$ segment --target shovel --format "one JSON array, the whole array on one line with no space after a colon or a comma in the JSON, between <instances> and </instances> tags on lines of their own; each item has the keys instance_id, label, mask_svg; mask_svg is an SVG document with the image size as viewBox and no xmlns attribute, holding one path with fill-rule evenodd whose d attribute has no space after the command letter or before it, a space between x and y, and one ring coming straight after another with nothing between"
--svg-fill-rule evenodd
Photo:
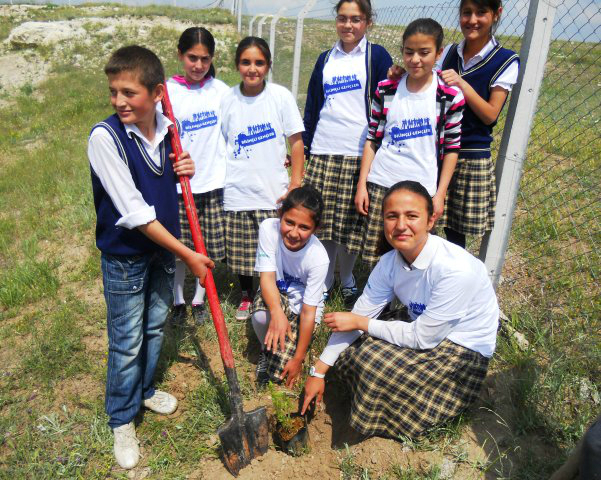
<instances>
[{"instance_id":1,"label":"shovel","mask_svg":"<svg viewBox=\"0 0 601 480\"><path fill-rule=\"evenodd\" d=\"M245 414L243 408L242 399L231 347L212 272L208 270L205 282L206 293L214 325L217 333L220 351L229 387L229 397L231 409L231 418L219 427L218 431L224 455L225 467L236 477L241 468L249 464L253 458L265 454L268 448L269 437L267 416L265 407L261 407ZM196 251L207 256L189 180L188 176L180 176L180 182L184 203L194 245ZM163 112L173 124L169 129L171 144L177 160L182 151L175 118L165 85L162 103Z\"/></svg>"}]
</instances>

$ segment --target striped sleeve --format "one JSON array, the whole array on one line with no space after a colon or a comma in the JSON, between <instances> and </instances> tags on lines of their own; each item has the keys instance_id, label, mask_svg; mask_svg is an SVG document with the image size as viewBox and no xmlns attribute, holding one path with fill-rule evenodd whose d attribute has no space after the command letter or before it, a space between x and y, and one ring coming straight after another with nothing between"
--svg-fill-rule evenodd
<instances>
[{"instance_id":1,"label":"striped sleeve","mask_svg":"<svg viewBox=\"0 0 601 480\"><path fill-rule=\"evenodd\" d=\"M385 127L387 119L388 107L396 92L399 81L384 80L379 83L372 101L371 107L370 118L368 128L367 139L374 142L379 145L382 141L385 131Z\"/></svg>"},{"instance_id":2,"label":"striped sleeve","mask_svg":"<svg viewBox=\"0 0 601 480\"><path fill-rule=\"evenodd\" d=\"M367 135L366 139L375 142L379 144L381 142L382 136L381 132L383 132L385 123L385 117L382 113L383 107L382 95L381 94L380 86L379 84L372 99L370 111L370 116ZM383 116L383 122L381 121Z\"/></svg>"},{"instance_id":3,"label":"striped sleeve","mask_svg":"<svg viewBox=\"0 0 601 480\"><path fill-rule=\"evenodd\" d=\"M444 128L443 151L444 154L456 152L460 149L461 126L465 104L464 96L460 90L445 85L442 87L445 95L447 96L447 103L448 107L446 111L444 122Z\"/></svg>"}]
</instances>

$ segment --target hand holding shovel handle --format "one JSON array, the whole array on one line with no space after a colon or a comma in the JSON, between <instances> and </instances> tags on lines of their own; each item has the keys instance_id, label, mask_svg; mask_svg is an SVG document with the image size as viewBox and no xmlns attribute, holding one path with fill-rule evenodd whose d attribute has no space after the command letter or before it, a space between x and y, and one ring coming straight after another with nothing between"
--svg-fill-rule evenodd
<instances>
[{"instance_id":1,"label":"hand holding shovel handle","mask_svg":"<svg viewBox=\"0 0 601 480\"><path fill-rule=\"evenodd\" d=\"M268 425L265 407L261 407L246 414L243 409L242 400L231 347L212 272L208 270L205 282L206 293L214 325L217 333L220 351L229 387L229 396L231 411L231 418L218 429L224 455L224 461L228 470L236 476L241 468L249 464L254 457L264 454L268 447ZM207 255L197 215L196 208L188 176L179 176L185 208L195 249L203 255ZM173 124L168 128L173 152L177 160L182 152L181 142L177 129L176 122L165 83L164 95L162 101L163 112Z\"/></svg>"}]
</instances>

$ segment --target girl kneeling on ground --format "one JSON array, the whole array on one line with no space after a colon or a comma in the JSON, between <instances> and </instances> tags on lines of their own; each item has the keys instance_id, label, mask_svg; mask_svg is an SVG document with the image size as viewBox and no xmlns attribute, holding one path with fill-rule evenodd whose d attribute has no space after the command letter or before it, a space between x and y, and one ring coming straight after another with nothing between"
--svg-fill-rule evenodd
<instances>
[{"instance_id":1,"label":"girl kneeling on ground","mask_svg":"<svg viewBox=\"0 0 601 480\"><path fill-rule=\"evenodd\" d=\"M329 263L327 252L314 233L321 220L323 209L323 201L319 192L308 184L291 191L283 202L278 218L264 220L260 225L255 270L260 273L260 287L251 309L253 327L263 349L257 367L257 383L264 384L271 380L278 382L287 377L286 386L292 386L299 377L304 359L311 340L316 321L320 321L323 308L323 300Z\"/></svg>"},{"instance_id":2,"label":"girl kneeling on ground","mask_svg":"<svg viewBox=\"0 0 601 480\"><path fill-rule=\"evenodd\" d=\"M486 374L489 360L495 349L499 312L496 296L483 263L461 248L429 232L434 224L432 197L421 184L411 181L402 181L392 186L383 197L384 238L393 250L383 255L371 274L363 293L350 313L336 312L327 314L323 319L333 332L305 387L303 414L312 400L321 401L325 386L324 375L333 364L344 380L348 381L352 389L350 425L362 434L392 437L416 437L427 430L456 416L476 399ZM395 297L407 307L410 322L377 320L378 316Z\"/></svg>"}]
</instances>

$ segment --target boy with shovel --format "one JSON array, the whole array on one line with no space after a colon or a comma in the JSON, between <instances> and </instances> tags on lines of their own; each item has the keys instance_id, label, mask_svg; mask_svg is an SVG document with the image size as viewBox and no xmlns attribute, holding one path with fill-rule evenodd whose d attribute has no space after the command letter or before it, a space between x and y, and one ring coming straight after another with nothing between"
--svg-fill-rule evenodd
<instances>
[{"instance_id":1,"label":"boy with shovel","mask_svg":"<svg viewBox=\"0 0 601 480\"><path fill-rule=\"evenodd\" d=\"M185 151L174 165L167 131L170 121L155 109L164 92L164 70L158 57L148 49L130 45L115 51L105 67L112 105L116 113L93 127L89 138L88 153L91 167L94 202L97 216L96 244L101 252L104 292L107 309L107 325L109 345L105 406L114 435L114 453L119 466L130 470L138 464L140 454L133 421L142 406L161 414L171 414L177 409L177 400L173 395L153 389L153 379L163 339L163 328L172 300L176 254L203 284L207 269L215 266L210 259L188 248L178 241L179 223L176 183L178 175L194 175L194 163Z\"/></svg>"}]
</instances>

